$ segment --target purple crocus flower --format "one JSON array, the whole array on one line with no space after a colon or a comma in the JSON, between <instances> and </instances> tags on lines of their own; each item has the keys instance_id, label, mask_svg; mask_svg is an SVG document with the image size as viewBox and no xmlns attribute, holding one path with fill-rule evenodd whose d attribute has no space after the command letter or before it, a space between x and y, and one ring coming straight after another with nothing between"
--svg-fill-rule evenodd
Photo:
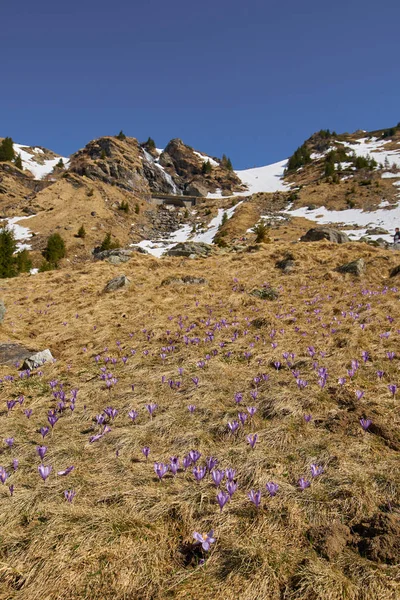
<instances>
[{"instance_id":1,"label":"purple crocus flower","mask_svg":"<svg viewBox=\"0 0 400 600\"><path fill-rule=\"evenodd\" d=\"M208 468L204 467L195 466L192 471L195 478L197 482L199 482L205 477L207 470L207 469Z\"/></svg>"},{"instance_id":2,"label":"purple crocus flower","mask_svg":"<svg viewBox=\"0 0 400 600\"><path fill-rule=\"evenodd\" d=\"M361 419L360 420L360 424L364 431L368 431L367 430L370 426L372 423L373 422L369 419L365 419L363 418Z\"/></svg>"},{"instance_id":3,"label":"purple crocus flower","mask_svg":"<svg viewBox=\"0 0 400 600\"><path fill-rule=\"evenodd\" d=\"M356 396L358 400L362 400L361 399L364 395L365 392L360 390L356 390Z\"/></svg>"},{"instance_id":4,"label":"purple crocus flower","mask_svg":"<svg viewBox=\"0 0 400 600\"><path fill-rule=\"evenodd\" d=\"M236 482L232 481L228 481L226 484L226 488L228 493L231 498L235 492L236 491L238 486Z\"/></svg>"},{"instance_id":5,"label":"purple crocus flower","mask_svg":"<svg viewBox=\"0 0 400 600\"><path fill-rule=\"evenodd\" d=\"M130 410L128 414L129 417L132 421L133 422L135 421L138 415L138 412L135 410Z\"/></svg>"},{"instance_id":6,"label":"purple crocus flower","mask_svg":"<svg viewBox=\"0 0 400 600\"><path fill-rule=\"evenodd\" d=\"M215 538L213 537L214 533L212 529L208 534L201 534L197 532L193 532L193 537L202 547L204 551L208 551L210 549L210 545L215 542Z\"/></svg>"},{"instance_id":7,"label":"purple crocus flower","mask_svg":"<svg viewBox=\"0 0 400 600\"><path fill-rule=\"evenodd\" d=\"M9 487L10 496L13 496L14 490L14 486L12 483Z\"/></svg>"},{"instance_id":8,"label":"purple crocus flower","mask_svg":"<svg viewBox=\"0 0 400 600\"><path fill-rule=\"evenodd\" d=\"M37 446L36 451L42 461L47 451L48 447L44 446Z\"/></svg>"},{"instance_id":9,"label":"purple crocus flower","mask_svg":"<svg viewBox=\"0 0 400 600\"><path fill-rule=\"evenodd\" d=\"M157 408L157 404L153 403L150 403L145 405L151 417Z\"/></svg>"},{"instance_id":10,"label":"purple crocus flower","mask_svg":"<svg viewBox=\"0 0 400 600\"><path fill-rule=\"evenodd\" d=\"M251 417L253 417L257 410L257 408L255 407L247 407L247 410Z\"/></svg>"},{"instance_id":11,"label":"purple crocus flower","mask_svg":"<svg viewBox=\"0 0 400 600\"><path fill-rule=\"evenodd\" d=\"M43 480L44 482L48 478L52 470L52 466L44 466L42 463L38 468L39 474Z\"/></svg>"},{"instance_id":12,"label":"purple crocus flower","mask_svg":"<svg viewBox=\"0 0 400 600\"><path fill-rule=\"evenodd\" d=\"M346 380L346 378L342 377L341 376L338 380L339 385L343 386L345 384Z\"/></svg>"},{"instance_id":13,"label":"purple crocus flower","mask_svg":"<svg viewBox=\"0 0 400 600\"><path fill-rule=\"evenodd\" d=\"M196 409L195 405L189 404L191 405L187 405L189 406L187 407L190 413L192 414L194 413Z\"/></svg>"},{"instance_id":14,"label":"purple crocus flower","mask_svg":"<svg viewBox=\"0 0 400 600\"><path fill-rule=\"evenodd\" d=\"M207 469L210 473L211 472L213 468L217 465L218 461L218 459L212 456L206 458L206 463Z\"/></svg>"},{"instance_id":15,"label":"purple crocus flower","mask_svg":"<svg viewBox=\"0 0 400 600\"><path fill-rule=\"evenodd\" d=\"M308 423L312 420L312 415L310 414L305 414L304 417L305 422Z\"/></svg>"},{"instance_id":16,"label":"purple crocus flower","mask_svg":"<svg viewBox=\"0 0 400 600\"><path fill-rule=\"evenodd\" d=\"M225 474L228 481L233 481L236 475L236 470L232 468L230 468L226 470Z\"/></svg>"},{"instance_id":17,"label":"purple crocus flower","mask_svg":"<svg viewBox=\"0 0 400 600\"><path fill-rule=\"evenodd\" d=\"M183 461L183 466L185 470L192 464L192 460L190 456L191 455L188 455L184 457L182 463Z\"/></svg>"},{"instance_id":18,"label":"purple crocus flower","mask_svg":"<svg viewBox=\"0 0 400 600\"><path fill-rule=\"evenodd\" d=\"M170 463L169 468L173 475L175 476L179 468L179 461L178 457L171 457L170 459Z\"/></svg>"},{"instance_id":19,"label":"purple crocus flower","mask_svg":"<svg viewBox=\"0 0 400 600\"><path fill-rule=\"evenodd\" d=\"M243 412L239 412L238 415L238 417L242 425L243 426L244 426L246 421L248 417L248 415L247 414Z\"/></svg>"},{"instance_id":20,"label":"purple crocus flower","mask_svg":"<svg viewBox=\"0 0 400 600\"><path fill-rule=\"evenodd\" d=\"M383 375L384 375L384 371L380 370L378 370L377 373L378 378L381 379L382 379Z\"/></svg>"},{"instance_id":21,"label":"purple crocus flower","mask_svg":"<svg viewBox=\"0 0 400 600\"><path fill-rule=\"evenodd\" d=\"M236 392L234 398L236 403L240 403L243 399L243 394L238 392Z\"/></svg>"},{"instance_id":22,"label":"purple crocus flower","mask_svg":"<svg viewBox=\"0 0 400 600\"><path fill-rule=\"evenodd\" d=\"M305 478L300 478L298 482L299 487L303 490L309 487L310 485L310 481L303 479Z\"/></svg>"},{"instance_id":23,"label":"purple crocus flower","mask_svg":"<svg viewBox=\"0 0 400 600\"><path fill-rule=\"evenodd\" d=\"M311 474L313 478L318 476L322 474L324 471L323 467L319 466L315 464L310 464Z\"/></svg>"},{"instance_id":24,"label":"purple crocus flower","mask_svg":"<svg viewBox=\"0 0 400 600\"><path fill-rule=\"evenodd\" d=\"M64 493L65 500L71 504L76 494L76 492L72 490L65 490Z\"/></svg>"},{"instance_id":25,"label":"purple crocus flower","mask_svg":"<svg viewBox=\"0 0 400 600\"><path fill-rule=\"evenodd\" d=\"M6 402L8 411L12 410L16 404L16 401L12 400Z\"/></svg>"},{"instance_id":26,"label":"purple crocus flower","mask_svg":"<svg viewBox=\"0 0 400 600\"><path fill-rule=\"evenodd\" d=\"M237 430L239 426L239 422L235 420L231 422L228 422L227 424L228 428L230 431L230 433L234 434Z\"/></svg>"},{"instance_id":27,"label":"purple crocus flower","mask_svg":"<svg viewBox=\"0 0 400 600\"><path fill-rule=\"evenodd\" d=\"M266 489L271 497L274 497L277 493L279 489L279 485L271 481L266 484Z\"/></svg>"},{"instance_id":28,"label":"purple crocus flower","mask_svg":"<svg viewBox=\"0 0 400 600\"><path fill-rule=\"evenodd\" d=\"M393 396L394 398L397 390L397 385L395 384L389 384L388 387L389 390Z\"/></svg>"},{"instance_id":29,"label":"purple crocus flower","mask_svg":"<svg viewBox=\"0 0 400 600\"><path fill-rule=\"evenodd\" d=\"M199 378L197 377L193 377L192 380L196 387L197 387L199 382Z\"/></svg>"},{"instance_id":30,"label":"purple crocus flower","mask_svg":"<svg viewBox=\"0 0 400 600\"><path fill-rule=\"evenodd\" d=\"M58 421L59 417L53 414L49 415L48 416L48 421L52 428L53 428L57 421Z\"/></svg>"},{"instance_id":31,"label":"purple crocus flower","mask_svg":"<svg viewBox=\"0 0 400 600\"><path fill-rule=\"evenodd\" d=\"M14 438L6 438L5 441L6 445L10 448L13 446L14 442Z\"/></svg>"},{"instance_id":32,"label":"purple crocus flower","mask_svg":"<svg viewBox=\"0 0 400 600\"><path fill-rule=\"evenodd\" d=\"M41 434L43 439L44 439L44 438L49 432L49 427L45 426L43 427L41 427L39 431L40 431Z\"/></svg>"},{"instance_id":33,"label":"purple crocus flower","mask_svg":"<svg viewBox=\"0 0 400 600\"><path fill-rule=\"evenodd\" d=\"M213 469L211 472L211 476L216 487L219 487L223 479L224 479L225 473L223 470Z\"/></svg>"},{"instance_id":34,"label":"purple crocus flower","mask_svg":"<svg viewBox=\"0 0 400 600\"><path fill-rule=\"evenodd\" d=\"M19 464L19 463L18 459L14 458L13 461L13 467L14 471L17 471Z\"/></svg>"},{"instance_id":35,"label":"purple crocus flower","mask_svg":"<svg viewBox=\"0 0 400 600\"><path fill-rule=\"evenodd\" d=\"M32 413L32 409L27 409L23 411L25 412L24 413L28 419L31 417Z\"/></svg>"},{"instance_id":36,"label":"purple crocus flower","mask_svg":"<svg viewBox=\"0 0 400 600\"><path fill-rule=\"evenodd\" d=\"M247 442L253 450L255 446L258 439L258 435L256 434L249 434L246 438Z\"/></svg>"},{"instance_id":37,"label":"purple crocus flower","mask_svg":"<svg viewBox=\"0 0 400 600\"><path fill-rule=\"evenodd\" d=\"M0 481L4 484L7 479L9 476L9 475L6 471L4 467L0 466Z\"/></svg>"},{"instance_id":38,"label":"purple crocus flower","mask_svg":"<svg viewBox=\"0 0 400 600\"><path fill-rule=\"evenodd\" d=\"M147 461L150 452L150 448L146 446L141 449L143 450L141 450Z\"/></svg>"},{"instance_id":39,"label":"purple crocus flower","mask_svg":"<svg viewBox=\"0 0 400 600\"><path fill-rule=\"evenodd\" d=\"M229 494L226 493L222 491L219 491L216 498L221 510L221 512L223 508L230 498Z\"/></svg>"},{"instance_id":40,"label":"purple crocus flower","mask_svg":"<svg viewBox=\"0 0 400 600\"><path fill-rule=\"evenodd\" d=\"M201 456L201 453L197 450L192 450L189 452L189 456L191 460L194 464L198 461Z\"/></svg>"},{"instance_id":41,"label":"purple crocus flower","mask_svg":"<svg viewBox=\"0 0 400 600\"><path fill-rule=\"evenodd\" d=\"M257 508L259 508L261 501L261 491L254 492L256 491L252 490L247 494L249 499L256 507Z\"/></svg>"},{"instance_id":42,"label":"purple crocus flower","mask_svg":"<svg viewBox=\"0 0 400 600\"><path fill-rule=\"evenodd\" d=\"M163 463L159 463L157 462L155 463L154 464L154 470L157 476L159 477L160 481L164 477L168 470L168 466Z\"/></svg>"},{"instance_id":43,"label":"purple crocus flower","mask_svg":"<svg viewBox=\"0 0 400 600\"><path fill-rule=\"evenodd\" d=\"M57 475L60 476L65 476L69 474L74 468L74 466L70 466L64 470L57 472Z\"/></svg>"}]
</instances>

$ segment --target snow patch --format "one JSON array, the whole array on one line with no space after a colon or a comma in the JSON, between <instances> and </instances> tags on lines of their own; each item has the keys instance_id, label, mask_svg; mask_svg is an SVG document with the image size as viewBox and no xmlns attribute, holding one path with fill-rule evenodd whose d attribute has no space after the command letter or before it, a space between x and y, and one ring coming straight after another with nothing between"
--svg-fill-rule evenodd
<instances>
[{"instance_id":1,"label":"snow patch","mask_svg":"<svg viewBox=\"0 0 400 600\"><path fill-rule=\"evenodd\" d=\"M14 142L13 147L16 157L19 153L21 156L22 164L24 169L28 170L33 174L34 178L38 180L42 179L52 172L57 164L62 158L65 168L68 168L70 161L68 158L58 156L53 159L44 160L42 164L35 159L35 154L39 155L44 153L41 148L25 146ZM26 151L26 149L33 151L34 155Z\"/></svg>"},{"instance_id":2,"label":"snow patch","mask_svg":"<svg viewBox=\"0 0 400 600\"><path fill-rule=\"evenodd\" d=\"M286 191L290 190L290 185L283 182L284 171L287 165L287 159L273 164L262 167L239 171L235 171L236 174L247 187L249 191L237 193L234 195L247 196L261 192L269 192Z\"/></svg>"},{"instance_id":3,"label":"snow patch","mask_svg":"<svg viewBox=\"0 0 400 600\"><path fill-rule=\"evenodd\" d=\"M199 157L204 163L210 162L211 166L215 167L219 167L220 166L219 163L210 157L202 154L196 151L193 151L195 155Z\"/></svg>"}]
</instances>

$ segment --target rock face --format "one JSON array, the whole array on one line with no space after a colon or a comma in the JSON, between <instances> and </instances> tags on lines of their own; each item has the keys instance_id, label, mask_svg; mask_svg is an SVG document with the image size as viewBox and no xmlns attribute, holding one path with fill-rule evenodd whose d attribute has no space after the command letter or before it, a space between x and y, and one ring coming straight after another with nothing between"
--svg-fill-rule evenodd
<instances>
[{"instance_id":1,"label":"rock face","mask_svg":"<svg viewBox=\"0 0 400 600\"><path fill-rule=\"evenodd\" d=\"M335 229L329 228L313 228L305 232L307 233L300 238L300 242L310 242L323 240L327 240L331 242L338 243L346 243L351 242L349 238L345 233Z\"/></svg>"},{"instance_id":2,"label":"rock face","mask_svg":"<svg viewBox=\"0 0 400 600\"><path fill-rule=\"evenodd\" d=\"M349 263L342 265L337 268L337 271L341 273L349 273L353 275L359 276L364 272L366 267L364 259L360 258Z\"/></svg>"},{"instance_id":3,"label":"rock face","mask_svg":"<svg viewBox=\"0 0 400 600\"><path fill-rule=\"evenodd\" d=\"M41 366L47 362L50 362L54 360L52 355L49 349L47 349L33 354L24 360L22 367L24 369L28 369L32 370L37 368Z\"/></svg>"},{"instance_id":4,"label":"rock face","mask_svg":"<svg viewBox=\"0 0 400 600\"><path fill-rule=\"evenodd\" d=\"M165 253L166 256L179 256L188 257L193 256L198 257L209 256L212 252L213 249L211 245L199 242L192 242L180 242Z\"/></svg>"},{"instance_id":5,"label":"rock face","mask_svg":"<svg viewBox=\"0 0 400 600\"><path fill-rule=\"evenodd\" d=\"M125 275L121 275L110 280L106 285L103 292L108 293L117 290L124 287L128 287L130 285L130 281Z\"/></svg>"},{"instance_id":6,"label":"rock face","mask_svg":"<svg viewBox=\"0 0 400 600\"><path fill-rule=\"evenodd\" d=\"M127 262L134 253L149 254L145 249L138 246L136 246L128 249L124 249L120 248L119 249L107 250L99 252L93 251L93 257L95 261L104 260L113 264L119 264Z\"/></svg>"},{"instance_id":7,"label":"rock face","mask_svg":"<svg viewBox=\"0 0 400 600\"><path fill-rule=\"evenodd\" d=\"M0 323L3 322L6 312L6 308L3 301L1 299L0 302Z\"/></svg>"}]
</instances>

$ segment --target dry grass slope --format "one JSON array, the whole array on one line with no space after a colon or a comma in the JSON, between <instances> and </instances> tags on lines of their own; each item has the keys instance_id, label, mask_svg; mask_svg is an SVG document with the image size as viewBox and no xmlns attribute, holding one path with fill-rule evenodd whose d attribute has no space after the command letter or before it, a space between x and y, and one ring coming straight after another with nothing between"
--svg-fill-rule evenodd
<instances>
[{"instance_id":1,"label":"dry grass slope","mask_svg":"<svg viewBox=\"0 0 400 600\"><path fill-rule=\"evenodd\" d=\"M335 246L324 242L310 245L271 244L255 254L224 255L198 261L138 256L122 267L99 263L2 282L2 295L9 310L2 326L2 341L17 341L40 349L49 347L58 361L21 379L14 366L1 366L0 440L15 437L11 449L2 440L0 462L11 476L1 488L0 599L29 600L158 600L171 598L197 600L217 596L229 600L395 600L400 597L399 544L396 534L399 511L399 403L387 390L390 383L399 383L399 355L390 360L387 351L398 351L400 321L398 281L388 279L389 270L397 264L395 254L357 244L357 255L364 258L368 268L361 280L338 274L333 268L354 258L354 245ZM197 484L190 469L157 481L152 463L186 455L192 448L201 451L200 465L212 454L221 468L235 467L238 489L221 513L216 502L216 489L208 475ZM75 411L66 408L44 442L37 430L47 424L47 411L56 407L49 381L62 382L68 401L71 389L79 389ZM91 444L88 438L101 430L93 418L109 405L119 410L108 434ZM197 563L202 554L192 544L194 531L207 532L213 528L216 539L203 565ZM209 285L160 285L165 278L179 275L206 276ZM228 433L227 423L252 404L258 410L235 435ZM101 293L107 280L123 272L132 280L129 287L111 294ZM49 447L43 462L54 469L45 483L36 471L40 462L34 448L42 443ZM367 540L361 525L382 514L386 529ZM278 301L263 300L248 293L268 283L279 291ZM296 483L301 476L310 480L310 464L321 465L325 471L302 492ZM285 276L274 265L290 251L297 263L294 272ZM257 511L246 496L251 489L262 491L262 507ZM109 391L100 378L102 366L119 380ZM280 485L276 497L269 497L264 487L269 480ZM250 431L260 436L253 451L245 439ZM6 402L24 395L24 403L7 411ZM372 420L371 430L364 433L358 421L365 416ZM327 368L326 386L319 386L318 368ZM63 499L65 489L77 492L71 505ZM65 478L56 474L71 464L76 468ZM150 402L159 405L151 419L145 407ZM132 407L140 413L134 424L127 416ZM348 374L352 360L360 361L352 378ZM309 384L301 390L292 372ZM235 392L243 393L242 404L235 404ZM140 450L151 447L147 463ZM13 473L12 460L17 458L20 466ZM360 352L367 351L370 359L364 363ZM304 421L304 414L313 415L310 424ZM192 415L187 408L190 403L197 407ZM338 377L346 377L345 385L338 385ZM268 378L254 381L263 372ZM356 390L366 392L357 400ZM30 420L23 413L32 408ZM307 347L315 347L314 358ZM386 372L380 380L376 371Z\"/></svg>"}]
</instances>

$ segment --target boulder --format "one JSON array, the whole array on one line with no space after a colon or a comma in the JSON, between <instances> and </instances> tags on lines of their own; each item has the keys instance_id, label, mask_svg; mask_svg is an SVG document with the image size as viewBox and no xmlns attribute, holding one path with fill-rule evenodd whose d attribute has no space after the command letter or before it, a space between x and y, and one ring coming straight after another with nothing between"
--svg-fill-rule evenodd
<instances>
[{"instance_id":1,"label":"boulder","mask_svg":"<svg viewBox=\"0 0 400 600\"><path fill-rule=\"evenodd\" d=\"M348 263L342 265L337 268L337 271L341 273L349 273L353 275L360 276L365 270L365 263L364 259L360 258Z\"/></svg>"},{"instance_id":2,"label":"boulder","mask_svg":"<svg viewBox=\"0 0 400 600\"><path fill-rule=\"evenodd\" d=\"M188 257L193 256L198 257L209 256L213 249L211 245L205 243L199 242L192 242L181 242L176 245L170 249L164 254L167 256L179 256Z\"/></svg>"},{"instance_id":3,"label":"boulder","mask_svg":"<svg viewBox=\"0 0 400 600\"><path fill-rule=\"evenodd\" d=\"M295 261L293 256L292 255L288 255L288 256L281 260L276 262L275 266L283 272L287 274L288 273L292 273L295 268Z\"/></svg>"},{"instance_id":4,"label":"boulder","mask_svg":"<svg viewBox=\"0 0 400 600\"><path fill-rule=\"evenodd\" d=\"M95 261L102 260L106 260L114 264L119 264L128 261L133 254L136 253L149 254L145 249L138 246L134 246L128 249L124 249L120 248L111 250L99 251L99 248L95 248L93 251L93 257Z\"/></svg>"},{"instance_id":5,"label":"boulder","mask_svg":"<svg viewBox=\"0 0 400 600\"><path fill-rule=\"evenodd\" d=\"M349 237L344 232L328 227L322 228L313 228L307 231L300 239L301 242L311 242L315 241L326 240L335 243L346 243L350 242Z\"/></svg>"},{"instance_id":6,"label":"boulder","mask_svg":"<svg viewBox=\"0 0 400 600\"><path fill-rule=\"evenodd\" d=\"M390 271L390 277L394 277L400 274L400 265L399 265L395 267Z\"/></svg>"},{"instance_id":7,"label":"boulder","mask_svg":"<svg viewBox=\"0 0 400 600\"><path fill-rule=\"evenodd\" d=\"M0 302L0 323L3 322L6 312L6 308L4 303L1 299Z\"/></svg>"},{"instance_id":8,"label":"boulder","mask_svg":"<svg viewBox=\"0 0 400 600\"><path fill-rule=\"evenodd\" d=\"M192 182L186 187L185 191L185 195L191 196L202 197L207 197L208 191L208 189L204 185L199 182Z\"/></svg>"},{"instance_id":9,"label":"boulder","mask_svg":"<svg viewBox=\"0 0 400 600\"><path fill-rule=\"evenodd\" d=\"M366 230L366 235L386 235L390 233L385 229L381 227L374 227Z\"/></svg>"},{"instance_id":10,"label":"boulder","mask_svg":"<svg viewBox=\"0 0 400 600\"><path fill-rule=\"evenodd\" d=\"M22 369L28 369L32 370L37 368L48 362L52 362L54 360L52 355L49 349L44 350L31 355L23 361Z\"/></svg>"},{"instance_id":11,"label":"boulder","mask_svg":"<svg viewBox=\"0 0 400 600\"><path fill-rule=\"evenodd\" d=\"M130 281L125 275L121 275L110 280L106 285L104 289L105 294L106 293L114 291L124 287L128 287L130 285Z\"/></svg>"},{"instance_id":12,"label":"boulder","mask_svg":"<svg viewBox=\"0 0 400 600\"><path fill-rule=\"evenodd\" d=\"M10 364L22 361L27 358L31 355L37 351L32 348L29 349L19 344L15 343L0 343L0 364Z\"/></svg>"}]
</instances>

